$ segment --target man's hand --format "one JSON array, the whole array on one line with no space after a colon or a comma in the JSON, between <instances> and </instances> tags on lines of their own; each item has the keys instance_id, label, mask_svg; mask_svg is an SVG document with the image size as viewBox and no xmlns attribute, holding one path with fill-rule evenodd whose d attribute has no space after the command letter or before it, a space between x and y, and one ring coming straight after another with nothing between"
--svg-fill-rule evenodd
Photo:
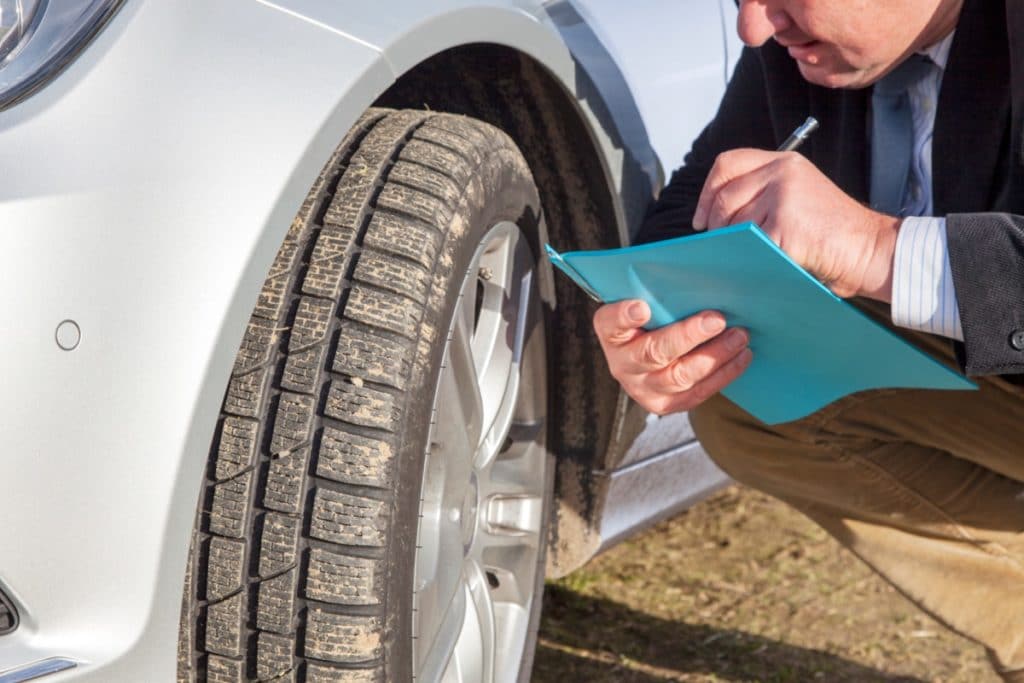
<instances>
[{"instance_id":1,"label":"man's hand","mask_svg":"<svg viewBox=\"0 0 1024 683\"><path fill-rule=\"evenodd\" d=\"M600 307L594 317L593 323L612 374L632 398L649 411L661 415L691 409L714 395L741 374L751 362L752 354L748 347L748 333L740 328L725 329L725 319L719 312L707 311L651 332L645 332L642 327L650 318L650 310L643 301L624 301Z\"/></svg>"},{"instance_id":2,"label":"man's hand","mask_svg":"<svg viewBox=\"0 0 1024 683\"><path fill-rule=\"evenodd\" d=\"M693 228L700 230L749 221L757 223L772 240L795 261L814 275L840 297L865 296L887 302L891 301L892 270L899 219L869 209L845 194L804 157L794 152L770 152L752 149L738 149L719 155L704 185L693 220Z\"/></svg>"}]
</instances>

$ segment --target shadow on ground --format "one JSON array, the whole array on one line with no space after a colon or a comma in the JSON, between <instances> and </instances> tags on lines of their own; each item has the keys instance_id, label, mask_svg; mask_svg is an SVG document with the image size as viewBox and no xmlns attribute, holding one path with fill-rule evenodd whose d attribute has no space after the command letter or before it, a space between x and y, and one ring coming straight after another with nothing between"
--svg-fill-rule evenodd
<instances>
[{"instance_id":1,"label":"shadow on ground","mask_svg":"<svg viewBox=\"0 0 1024 683\"><path fill-rule=\"evenodd\" d=\"M705 680L787 682L810 681L849 682L876 681L922 683L922 679L889 674L825 652L791 645L739 630L719 628L685 621L670 621L639 612L610 600L581 595L557 585L548 585L545 594L545 611L532 679L533 683L571 683L576 681L630 683Z\"/></svg>"}]
</instances>

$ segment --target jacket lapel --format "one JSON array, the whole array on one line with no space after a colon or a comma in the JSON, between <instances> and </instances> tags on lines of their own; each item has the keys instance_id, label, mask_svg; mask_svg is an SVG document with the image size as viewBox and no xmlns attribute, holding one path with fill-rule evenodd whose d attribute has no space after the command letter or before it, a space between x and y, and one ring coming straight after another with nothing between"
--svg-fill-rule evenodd
<instances>
[{"instance_id":1,"label":"jacket lapel","mask_svg":"<svg viewBox=\"0 0 1024 683\"><path fill-rule=\"evenodd\" d=\"M935 216L949 213L991 210L998 192L1006 183L1006 141L1010 111L1010 62L1004 1L967 0L962 10L941 87L933 138L933 193Z\"/></svg>"},{"instance_id":2,"label":"jacket lapel","mask_svg":"<svg viewBox=\"0 0 1024 683\"><path fill-rule=\"evenodd\" d=\"M869 146L865 144L867 134L868 91L863 89L837 91L810 85L809 100L809 111L821 124L822 132L810 138L810 155L818 167L846 193L859 201L867 202L868 196ZM842 135L833 132L843 131Z\"/></svg>"},{"instance_id":3,"label":"jacket lapel","mask_svg":"<svg viewBox=\"0 0 1024 683\"><path fill-rule=\"evenodd\" d=\"M1011 118L1009 155L1009 178L1004 189L1004 194L996 208L1014 213L1024 213L1024 192L1016 189L1022 185L1022 166L1024 166L1024 4L1018 0L1010 0L1006 5L1006 18L1008 35L1010 68Z\"/></svg>"}]
</instances>

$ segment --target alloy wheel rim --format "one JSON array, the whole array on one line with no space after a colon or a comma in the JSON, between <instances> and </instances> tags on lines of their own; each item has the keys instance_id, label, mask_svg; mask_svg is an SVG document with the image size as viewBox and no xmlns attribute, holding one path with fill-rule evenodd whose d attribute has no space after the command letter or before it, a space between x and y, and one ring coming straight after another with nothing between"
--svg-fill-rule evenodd
<instances>
[{"instance_id":1,"label":"alloy wheel rim","mask_svg":"<svg viewBox=\"0 0 1024 683\"><path fill-rule=\"evenodd\" d=\"M544 495L550 474L546 449L546 397L543 319L536 290L533 256L517 225L502 221L484 235L467 269L446 341L425 457L414 571L413 656L415 679L448 683L517 681L529 628L541 549Z\"/></svg>"}]
</instances>

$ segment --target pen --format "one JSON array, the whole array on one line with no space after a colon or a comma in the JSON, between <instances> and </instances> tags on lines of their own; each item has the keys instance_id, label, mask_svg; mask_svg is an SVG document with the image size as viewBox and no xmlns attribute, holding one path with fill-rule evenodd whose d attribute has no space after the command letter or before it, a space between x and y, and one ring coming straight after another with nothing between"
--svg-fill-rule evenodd
<instances>
[{"instance_id":1,"label":"pen","mask_svg":"<svg viewBox=\"0 0 1024 683\"><path fill-rule=\"evenodd\" d=\"M781 152L792 151L796 150L819 125L817 120L812 117L808 117L805 122L795 129L791 135L781 144L777 151Z\"/></svg>"}]
</instances>

